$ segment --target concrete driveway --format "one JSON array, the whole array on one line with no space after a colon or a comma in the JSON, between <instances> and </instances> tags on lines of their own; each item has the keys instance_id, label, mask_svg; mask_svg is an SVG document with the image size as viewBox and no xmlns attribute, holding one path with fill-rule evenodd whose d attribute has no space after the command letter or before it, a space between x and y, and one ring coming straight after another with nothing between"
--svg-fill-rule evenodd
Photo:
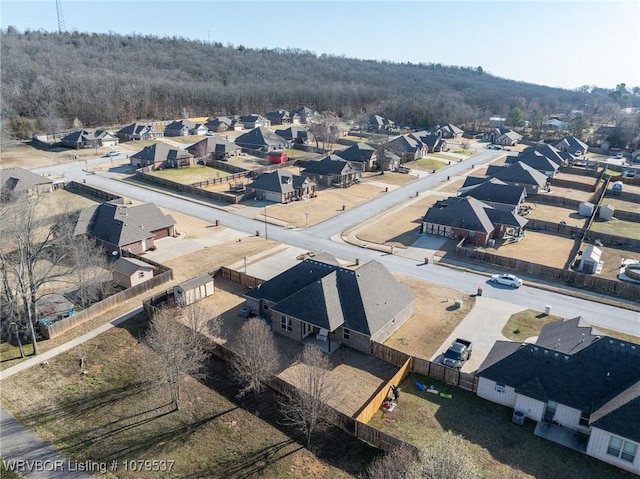
<instances>
[{"instance_id":1,"label":"concrete driveway","mask_svg":"<svg viewBox=\"0 0 640 479\"><path fill-rule=\"evenodd\" d=\"M476 371L485 359L496 341L507 340L502 334L502 329L512 314L524 310L522 306L491 298L482 296L476 298L476 305L467 315L445 341L438 352L430 359L435 362L440 362L442 355L454 340L458 338L472 341L473 345L472 357L463 365L462 372L469 373Z\"/></svg>"}]
</instances>

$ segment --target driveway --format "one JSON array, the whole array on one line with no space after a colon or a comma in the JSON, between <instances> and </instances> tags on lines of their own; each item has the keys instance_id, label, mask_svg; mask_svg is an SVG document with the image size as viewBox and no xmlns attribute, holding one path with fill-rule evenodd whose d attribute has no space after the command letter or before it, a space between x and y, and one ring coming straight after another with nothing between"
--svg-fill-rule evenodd
<instances>
[{"instance_id":1,"label":"driveway","mask_svg":"<svg viewBox=\"0 0 640 479\"><path fill-rule=\"evenodd\" d=\"M443 344L438 352L430 359L435 362L440 362L441 356L456 338L460 338L472 341L473 345L472 357L463 365L462 372L469 373L476 371L485 359L496 341L507 340L502 334L502 330L511 315L525 309L521 306L484 296L476 297L476 305L460 323Z\"/></svg>"}]
</instances>

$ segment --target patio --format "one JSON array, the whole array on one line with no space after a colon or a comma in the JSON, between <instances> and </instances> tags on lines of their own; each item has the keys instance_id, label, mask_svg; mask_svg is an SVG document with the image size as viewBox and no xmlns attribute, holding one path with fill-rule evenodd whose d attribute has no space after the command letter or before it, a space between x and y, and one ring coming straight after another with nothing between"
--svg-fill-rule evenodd
<instances>
[{"instance_id":1,"label":"patio","mask_svg":"<svg viewBox=\"0 0 640 479\"><path fill-rule=\"evenodd\" d=\"M589 437L585 434L566 428L556 424L544 421L540 421L536 426L534 433L535 435L554 442L582 453L586 453L588 441Z\"/></svg>"}]
</instances>

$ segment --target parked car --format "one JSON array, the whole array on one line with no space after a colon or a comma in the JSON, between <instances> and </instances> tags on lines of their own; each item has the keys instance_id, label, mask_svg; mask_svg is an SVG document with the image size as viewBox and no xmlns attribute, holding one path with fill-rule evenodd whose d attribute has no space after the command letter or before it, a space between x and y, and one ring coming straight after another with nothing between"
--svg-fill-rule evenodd
<instances>
[{"instance_id":1,"label":"parked car","mask_svg":"<svg viewBox=\"0 0 640 479\"><path fill-rule=\"evenodd\" d=\"M616 159L622 159L624 156L622 152L618 152L615 156Z\"/></svg>"},{"instance_id":2,"label":"parked car","mask_svg":"<svg viewBox=\"0 0 640 479\"><path fill-rule=\"evenodd\" d=\"M105 156L109 157L113 157L121 155L120 154L120 152L113 150L114 151L109 151Z\"/></svg>"},{"instance_id":3,"label":"parked car","mask_svg":"<svg viewBox=\"0 0 640 479\"><path fill-rule=\"evenodd\" d=\"M486 148L488 149L501 150L502 148L502 146L500 145L492 144L488 144Z\"/></svg>"},{"instance_id":4,"label":"parked car","mask_svg":"<svg viewBox=\"0 0 640 479\"><path fill-rule=\"evenodd\" d=\"M443 365L456 369L460 369L465 361L471 357L472 349L472 342L459 338L457 338L445 352L441 361Z\"/></svg>"},{"instance_id":5,"label":"parked car","mask_svg":"<svg viewBox=\"0 0 640 479\"><path fill-rule=\"evenodd\" d=\"M490 281L494 283L505 285L514 288L519 288L523 283L522 279L521 279L516 276L512 274L496 274L491 277Z\"/></svg>"}]
</instances>

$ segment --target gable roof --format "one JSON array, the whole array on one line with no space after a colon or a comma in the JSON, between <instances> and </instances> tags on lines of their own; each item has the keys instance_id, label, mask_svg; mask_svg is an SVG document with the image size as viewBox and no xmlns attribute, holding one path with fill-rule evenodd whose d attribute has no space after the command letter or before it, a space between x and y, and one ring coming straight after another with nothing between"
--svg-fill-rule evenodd
<instances>
[{"instance_id":1,"label":"gable roof","mask_svg":"<svg viewBox=\"0 0 640 479\"><path fill-rule=\"evenodd\" d=\"M185 291L190 290L214 281L214 279L207 273L203 273L203 274L182 282L177 285L180 288Z\"/></svg>"},{"instance_id":2,"label":"gable roof","mask_svg":"<svg viewBox=\"0 0 640 479\"><path fill-rule=\"evenodd\" d=\"M492 178L481 183L461 188L460 192L460 196L471 196L480 201L487 202L492 202L516 206L522 201L523 197L526 197L526 189L522 186L509 185L495 178Z\"/></svg>"},{"instance_id":3,"label":"gable roof","mask_svg":"<svg viewBox=\"0 0 640 479\"><path fill-rule=\"evenodd\" d=\"M631 394L634 398L612 409L612 411L593 421L590 425L597 428L604 430L631 440L640 443L640 427L638 427L640 419L640 383L635 383L631 388Z\"/></svg>"},{"instance_id":4,"label":"gable roof","mask_svg":"<svg viewBox=\"0 0 640 479\"><path fill-rule=\"evenodd\" d=\"M194 156L200 154L199 150L206 148L205 152L212 153L227 153L241 150L241 147L232 142L220 137L214 136L209 136L186 148L186 150Z\"/></svg>"},{"instance_id":5,"label":"gable roof","mask_svg":"<svg viewBox=\"0 0 640 479\"><path fill-rule=\"evenodd\" d=\"M255 128L252 130L237 137L235 143L240 146L252 149L256 149L264 147L273 147L280 148L287 144L287 141L280 136L265 127L260 126Z\"/></svg>"},{"instance_id":6,"label":"gable roof","mask_svg":"<svg viewBox=\"0 0 640 479\"><path fill-rule=\"evenodd\" d=\"M272 111L265 114L265 117L270 120L272 119L279 120L289 119L290 115L288 111L286 110L275 110L277 111Z\"/></svg>"},{"instance_id":7,"label":"gable roof","mask_svg":"<svg viewBox=\"0 0 640 479\"><path fill-rule=\"evenodd\" d=\"M295 191L295 190L304 186L311 186L316 184L312 180L304 176L294 175L284 172L280 169L274 170L276 171L261 174L256 177L247 187L257 190L267 191L285 194Z\"/></svg>"},{"instance_id":8,"label":"gable roof","mask_svg":"<svg viewBox=\"0 0 640 479\"><path fill-rule=\"evenodd\" d=\"M135 122L122 128L116 134L135 135L140 135L148 132L153 133L159 133L151 124L138 122Z\"/></svg>"},{"instance_id":9,"label":"gable roof","mask_svg":"<svg viewBox=\"0 0 640 479\"><path fill-rule=\"evenodd\" d=\"M520 154L516 157L508 156L506 162L507 163L512 163L519 161L540 172L551 171L555 172L560 168L560 164L552 160L539 151L532 150Z\"/></svg>"},{"instance_id":10,"label":"gable roof","mask_svg":"<svg viewBox=\"0 0 640 479\"><path fill-rule=\"evenodd\" d=\"M552 322L544 325L536 341L537 345L563 353L572 354L587 347L600 338L597 329L594 335L594 329L590 326L583 322L581 317L571 318Z\"/></svg>"},{"instance_id":11,"label":"gable roof","mask_svg":"<svg viewBox=\"0 0 640 479\"><path fill-rule=\"evenodd\" d=\"M364 142L358 142L353 145L341 151L336 152L335 154L340 157L347 161L360 162L368 162L376 151L376 148L373 147Z\"/></svg>"},{"instance_id":12,"label":"gable roof","mask_svg":"<svg viewBox=\"0 0 640 479\"><path fill-rule=\"evenodd\" d=\"M422 141L411 134L405 134L397 137L391 140L386 144L387 148L395 152L403 153L405 152L414 153L423 148L423 144Z\"/></svg>"},{"instance_id":13,"label":"gable roof","mask_svg":"<svg viewBox=\"0 0 640 479\"><path fill-rule=\"evenodd\" d=\"M305 174L324 175L332 176L333 175L346 175L354 172L355 170L349 162L336 155L330 155L320 160L307 162L303 171Z\"/></svg>"},{"instance_id":14,"label":"gable roof","mask_svg":"<svg viewBox=\"0 0 640 479\"><path fill-rule=\"evenodd\" d=\"M196 123L190 120L186 119L177 120L165 126L165 130L177 130L179 131L185 128L189 130L196 128Z\"/></svg>"},{"instance_id":15,"label":"gable roof","mask_svg":"<svg viewBox=\"0 0 640 479\"><path fill-rule=\"evenodd\" d=\"M119 205L109 202L82 209L75 227L74 235L86 234L90 236L120 247L153 237L153 232L174 225L176 222L171 215L165 215L154 203L144 203L132 206Z\"/></svg>"},{"instance_id":16,"label":"gable roof","mask_svg":"<svg viewBox=\"0 0 640 479\"><path fill-rule=\"evenodd\" d=\"M478 376L486 378L515 388L516 392L541 401L551 400L588 413L594 412L640 381L640 346L605 336L595 338L587 345L576 350L572 353L558 351L535 344L517 344L517 349L509 355L490 354L478 370ZM504 350L501 344L498 349Z\"/></svg>"},{"instance_id":17,"label":"gable roof","mask_svg":"<svg viewBox=\"0 0 640 479\"><path fill-rule=\"evenodd\" d=\"M88 130L82 129L70 133L61 139L61 142L66 143L78 143L94 141L107 138L108 139L115 139L116 137L107 131L103 129L92 130Z\"/></svg>"},{"instance_id":18,"label":"gable roof","mask_svg":"<svg viewBox=\"0 0 640 479\"><path fill-rule=\"evenodd\" d=\"M274 131L277 135L287 140L301 139L306 140L309 136L308 132L302 128L296 126L292 126L285 129L281 129Z\"/></svg>"},{"instance_id":19,"label":"gable roof","mask_svg":"<svg viewBox=\"0 0 640 479\"><path fill-rule=\"evenodd\" d=\"M254 123L258 121L263 121L263 122L267 120L266 118L260 115L256 114L251 114L249 115L239 116L239 121L243 123Z\"/></svg>"},{"instance_id":20,"label":"gable roof","mask_svg":"<svg viewBox=\"0 0 640 479\"><path fill-rule=\"evenodd\" d=\"M180 149L171 147L165 143L156 143L147 147L131 156L133 158L155 163L158 162L163 162L169 160L174 160L191 158L194 156L187 151Z\"/></svg>"},{"instance_id":21,"label":"gable roof","mask_svg":"<svg viewBox=\"0 0 640 479\"><path fill-rule=\"evenodd\" d=\"M565 164L565 159L559 150L553 146L548 144L541 145L537 145L528 147L523 150L521 154L525 154L533 151L538 152L542 154L552 161L560 165Z\"/></svg>"},{"instance_id":22,"label":"gable roof","mask_svg":"<svg viewBox=\"0 0 640 479\"><path fill-rule=\"evenodd\" d=\"M9 167L7 168L0 169L0 191L1 189L4 195L6 192L17 193L21 193L26 192L40 185L52 184L52 180L40 175L34 173L28 170L18 167Z\"/></svg>"},{"instance_id":23,"label":"gable roof","mask_svg":"<svg viewBox=\"0 0 640 479\"><path fill-rule=\"evenodd\" d=\"M317 259L307 259L246 293L248 297L265 300L275 303L270 309L289 315L323 328L333 330L340 326L372 337L382 329L389 321L415 301L416 296L409 288L395 279L383 265L375 261L371 261L354 270L349 269Z\"/></svg>"},{"instance_id":24,"label":"gable roof","mask_svg":"<svg viewBox=\"0 0 640 479\"><path fill-rule=\"evenodd\" d=\"M522 135L521 135L516 132L512 130L502 133L495 141L497 142L502 139L507 138L512 141L518 141L522 139Z\"/></svg>"},{"instance_id":25,"label":"gable roof","mask_svg":"<svg viewBox=\"0 0 640 479\"><path fill-rule=\"evenodd\" d=\"M135 258L130 258L120 257L114 261L111 266L113 270L117 272L126 276L130 276L141 268L145 269L149 269L153 270L155 268L151 265Z\"/></svg>"},{"instance_id":26,"label":"gable roof","mask_svg":"<svg viewBox=\"0 0 640 479\"><path fill-rule=\"evenodd\" d=\"M439 224L467 230L488 233L494 230L494 226L484 209L490 207L470 196L460 198L452 197L445 201L439 201L428 209L423 219L424 222Z\"/></svg>"},{"instance_id":27,"label":"gable roof","mask_svg":"<svg viewBox=\"0 0 640 479\"><path fill-rule=\"evenodd\" d=\"M547 181L546 175L519 161L518 161L508 166L496 167L496 169L488 168L487 174L492 176L506 183L513 183L535 185L540 186L544 186Z\"/></svg>"}]
</instances>

